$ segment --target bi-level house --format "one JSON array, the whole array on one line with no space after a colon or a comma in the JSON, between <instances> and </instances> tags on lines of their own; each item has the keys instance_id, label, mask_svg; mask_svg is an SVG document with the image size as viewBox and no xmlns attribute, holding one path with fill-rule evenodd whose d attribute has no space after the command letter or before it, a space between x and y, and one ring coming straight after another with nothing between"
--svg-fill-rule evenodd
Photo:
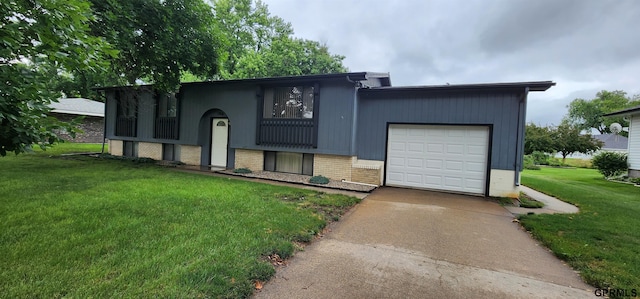
<instances>
[{"instance_id":1,"label":"bi-level house","mask_svg":"<svg viewBox=\"0 0 640 299\"><path fill-rule=\"evenodd\" d=\"M177 94L158 94L152 86L103 88L106 99L106 136L111 154L177 161L204 167L237 168L326 176L333 179L393 186L430 189L487 196L517 196L522 165L527 92L546 90L556 84L549 81L486 84L393 87L387 73L353 72L348 73L187 83L182 84Z\"/></svg>"}]
</instances>

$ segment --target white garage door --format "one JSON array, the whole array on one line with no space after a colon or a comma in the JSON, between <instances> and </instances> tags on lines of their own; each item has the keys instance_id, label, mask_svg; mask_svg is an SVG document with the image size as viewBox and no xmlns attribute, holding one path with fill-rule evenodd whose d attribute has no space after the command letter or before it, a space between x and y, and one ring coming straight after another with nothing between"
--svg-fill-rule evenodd
<instances>
[{"instance_id":1,"label":"white garage door","mask_svg":"<svg viewBox=\"0 0 640 299\"><path fill-rule=\"evenodd\" d=\"M402 186L442 190L478 194L484 194L486 178L489 137L489 128L484 126L444 126L422 125L389 125L387 155L386 186Z\"/></svg>"}]
</instances>

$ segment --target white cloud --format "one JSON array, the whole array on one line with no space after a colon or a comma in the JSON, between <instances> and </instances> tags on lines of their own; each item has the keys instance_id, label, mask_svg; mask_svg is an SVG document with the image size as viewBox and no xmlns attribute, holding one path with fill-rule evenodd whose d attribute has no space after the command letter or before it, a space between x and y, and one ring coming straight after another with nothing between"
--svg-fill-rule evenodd
<instances>
[{"instance_id":1,"label":"white cloud","mask_svg":"<svg viewBox=\"0 0 640 299\"><path fill-rule=\"evenodd\" d=\"M529 93L528 120L539 123L558 123L566 111L565 106L576 97L591 98L600 90L624 90L631 94L640 93L640 31L636 28L640 15L640 3L634 0L542 0L530 1L520 0L394 1L372 0L365 1L343 0L303 1L295 0L265 0L270 12L292 23L296 36L325 42L333 53L345 55L344 63L352 71L375 71L390 72L393 85L463 84L467 83L554 80L558 85L543 93Z\"/></svg>"}]
</instances>

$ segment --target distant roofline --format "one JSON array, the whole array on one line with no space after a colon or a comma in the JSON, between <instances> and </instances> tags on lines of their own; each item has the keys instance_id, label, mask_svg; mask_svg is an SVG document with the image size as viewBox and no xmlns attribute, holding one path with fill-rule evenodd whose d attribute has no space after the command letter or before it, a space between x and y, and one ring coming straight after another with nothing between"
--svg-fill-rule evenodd
<instances>
[{"instance_id":1,"label":"distant roofline","mask_svg":"<svg viewBox=\"0 0 640 299\"><path fill-rule=\"evenodd\" d=\"M613 116L624 115L633 114L636 112L640 112L640 105L638 106L637 106L621 110L603 115L604 116Z\"/></svg>"},{"instance_id":2,"label":"distant roofline","mask_svg":"<svg viewBox=\"0 0 640 299\"><path fill-rule=\"evenodd\" d=\"M354 81L360 81L377 78L384 79L382 83L385 85L390 85L390 77L389 73L377 72L349 72L347 73L342 73L320 74L313 75L293 76L269 77L242 79L218 80L195 82L184 82L180 84L183 86L197 85L218 84L257 83L270 83L294 80L292 81L306 81L334 79L342 79ZM146 85L112 86L113 87L101 87L93 88L96 90L107 90L128 88L137 87L151 87L154 85L148 84Z\"/></svg>"},{"instance_id":3,"label":"distant roofline","mask_svg":"<svg viewBox=\"0 0 640 299\"><path fill-rule=\"evenodd\" d=\"M366 92L369 91L373 92L378 91L436 91L441 90L445 91L452 90L468 90L491 89L523 89L528 88L529 91L546 91L551 87L556 85L556 83L551 81L531 81L527 82L517 82L495 83L462 84L444 85L407 86L389 87L375 87L368 89L362 91Z\"/></svg>"}]
</instances>

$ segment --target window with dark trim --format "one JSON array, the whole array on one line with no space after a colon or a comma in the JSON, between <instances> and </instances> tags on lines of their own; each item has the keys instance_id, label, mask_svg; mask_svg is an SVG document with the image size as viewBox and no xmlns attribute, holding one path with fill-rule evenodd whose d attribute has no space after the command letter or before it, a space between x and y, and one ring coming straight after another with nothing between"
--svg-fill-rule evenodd
<instances>
[{"instance_id":1,"label":"window with dark trim","mask_svg":"<svg viewBox=\"0 0 640 299\"><path fill-rule=\"evenodd\" d=\"M155 98L156 100L156 115L154 137L160 139L178 139L178 107L179 109L178 97L172 93L167 94L156 94Z\"/></svg>"},{"instance_id":2,"label":"window with dark trim","mask_svg":"<svg viewBox=\"0 0 640 299\"><path fill-rule=\"evenodd\" d=\"M116 120L116 125L115 136L136 137L137 129L137 119L138 103L136 95L134 93L126 91L117 91L116 94L117 111Z\"/></svg>"},{"instance_id":3,"label":"window with dark trim","mask_svg":"<svg viewBox=\"0 0 640 299\"><path fill-rule=\"evenodd\" d=\"M291 173L309 175L313 175L313 154L301 153L284 152L264 151L264 170L269 171Z\"/></svg>"},{"instance_id":4,"label":"window with dark trim","mask_svg":"<svg viewBox=\"0 0 640 299\"><path fill-rule=\"evenodd\" d=\"M313 119L314 101L314 86L290 86L288 87L278 87L266 89L264 95L263 118L267 119L271 118L290 119Z\"/></svg>"},{"instance_id":5,"label":"window with dark trim","mask_svg":"<svg viewBox=\"0 0 640 299\"><path fill-rule=\"evenodd\" d=\"M269 87L262 89L258 95L261 99L258 114L256 144L269 146L300 147L306 148L317 147L319 95L319 84L312 85L302 85L280 86Z\"/></svg>"}]
</instances>

